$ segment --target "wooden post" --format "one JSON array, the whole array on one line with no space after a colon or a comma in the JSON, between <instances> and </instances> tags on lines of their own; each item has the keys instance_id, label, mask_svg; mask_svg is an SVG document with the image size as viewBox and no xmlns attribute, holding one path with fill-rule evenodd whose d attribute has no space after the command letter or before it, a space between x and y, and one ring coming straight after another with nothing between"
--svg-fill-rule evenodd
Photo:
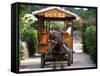
<instances>
[{"instance_id":1,"label":"wooden post","mask_svg":"<svg viewBox=\"0 0 100 76\"><path fill-rule=\"evenodd\" d=\"M67 28L67 20L65 20L65 32Z\"/></svg>"},{"instance_id":2,"label":"wooden post","mask_svg":"<svg viewBox=\"0 0 100 76\"><path fill-rule=\"evenodd\" d=\"M46 26L45 24L46 29L46 33L48 29L47 28L47 20L45 20L46 22Z\"/></svg>"},{"instance_id":3,"label":"wooden post","mask_svg":"<svg viewBox=\"0 0 100 76\"><path fill-rule=\"evenodd\" d=\"M63 29L65 32L66 25L66 21L64 19L64 25Z\"/></svg>"},{"instance_id":4,"label":"wooden post","mask_svg":"<svg viewBox=\"0 0 100 76\"><path fill-rule=\"evenodd\" d=\"M74 53L73 48L73 19L72 22L72 26L71 24L72 30L71 30L72 42L72 56L71 63L73 63L73 51Z\"/></svg>"},{"instance_id":5,"label":"wooden post","mask_svg":"<svg viewBox=\"0 0 100 76\"><path fill-rule=\"evenodd\" d=\"M39 28L41 29L42 28L43 30L44 26L44 17L40 16L39 19Z\"/></svg>"},{"instance_id":6,"label":"wooden post","mask_svg":"<svg viewBox=\"0 0 100 76\"><path fill-rule=\"evenodd\" d=\"M50 29L50 19L49 21L49 31Z\"/></svg>"}]
</instances>

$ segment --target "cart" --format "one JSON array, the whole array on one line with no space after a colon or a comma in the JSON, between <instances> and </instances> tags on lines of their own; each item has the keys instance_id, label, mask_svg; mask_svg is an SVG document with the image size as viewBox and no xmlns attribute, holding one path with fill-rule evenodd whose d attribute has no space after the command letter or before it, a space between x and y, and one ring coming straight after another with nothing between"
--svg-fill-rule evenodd
<instances>
[{"instance_id":1,"label":"cart","mask_svg":"<svg viewBox=\"0 0 100 76\"><path fill-rule=\"evenodd\" d=\"M45 68L44 67L46 64L46 62L50 62L55 60L53 58L46 55L48 51L48 47L50 43L49 40L49 36L50 32L49 34L50 27L51 26L50 23L52 21L64 21L64 28L66 28L68 24L66 23L70 22L71 24L71 28L73 25L73 20L77 19L76 18L76 15L59 7L50 7L37 11L31 13L36 16L38 19L38 37L39 39L38 44L39 48L37 49L40 51L38 51L41 55L41 68ZM66 56L65 56L63 60L66 61L68 66L72 66L71 65L73 62L73 43L72 34L69 35L70 34L66 34L66 32L62 32L63 36L64 43L65 42L67 42L68 46L68 52ZM49 26L47 26L48 24ZM72 33L72 31L70 32Z\"/></svg>"}]
</instances>

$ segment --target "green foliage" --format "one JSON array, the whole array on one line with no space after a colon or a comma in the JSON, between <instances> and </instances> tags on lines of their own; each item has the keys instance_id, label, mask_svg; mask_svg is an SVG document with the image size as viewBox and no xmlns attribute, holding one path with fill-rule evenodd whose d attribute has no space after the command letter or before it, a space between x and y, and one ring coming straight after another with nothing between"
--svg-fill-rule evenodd
<instances>
[{"instance_id":1,"label":"green foliage","mask_svg":"<svg viewBox=\"0 0 100 76\"><path fill-rule=\"evenodd\" d=\"M31 14L29 14L33 12L31 11L35 11L33 10L37 8L33 8L37 6L33 5L22 5L22 3L19 7L19 37L21 41L26 41L27 43L29 52L29 56L33 56L36 51L37 51L38 47L38 42L37 37L38 39L37 34L37 30L32 27L31 25L33 24L34 26L34 24L37 20L37 18ZM19 56L21 59L21 51L19 51ZM21 47L19 47L19 50L21 50Z\"/></svg>"},{"instance_id":2,"label":"green foliage","mask_svg":"<svg viewBox=\"0 0 100 76\"><path fill-rule=\"evenodd\" d=\"M75 9L77 8L69 7L71 8L66 8L67 11L67 9L70 10L72 12L73 12L79 16L83 19L86 20L90 19L94 17L96 17L96 9L94 8L81 8Z\"/></svg>"},{"instance_id":3,"label":"green foliage","mask_svg":"<svg viewBox=\"0 0 100 76\"><path fill-rule=\"evenodd\" d=\"M38 35L37 37L38 33L37 35L37 30L33 29L35 28L30 27L30 30L28 31L29 39L30 39L28 43L29 45L28 44L30 52L30 56L33 56L36 52L38 49Z\"/></svg>"},{"instance_id":4,"label":"green foliage","mask_svg":"<svg viewBox=\"0 0 100 76\"><path fill-rule=\"evenodd\" d=\"M87 24L87 25L96 25L96 14L98 14L96 13L96 8L77 8L78 9L71 7L70 8L65 8L68 9L70 11L78 15L81 19L82 20L82 24ZM74 27L79 26L79 24L75 24L75 23L80 23L80 21L79 22L75 21L75 23L74 23ZM77 25L75 26L75 25ZM81 24L80 25L81 25Z\"/></svg>"},{"instance_id":5,"label":"green foliage","mask_svg":"<svg viewBox=\"0 0 100 76\"><path fill-rule=\"evenodd\" d=\"M64 22L62 21L51 21L51 27L54 26L58 26L60 30L62 30L64 26Z\"/></svg>"},{"instance_id":6,"label":"green foliage","mask_svg":"<svg viewBox=\"0 0 100 76\"><path fill-rule=\"evenodd\" d=\"M28 45L28 49L30 53L30 54L28 55L33 56L37 50L37 45L38 47L37 40L38 42L37 37L38 39L37 34L37 30L32 27L33 26L27 25L29 26L23 26L25 27L21 30L23 31L19 31L21 32L21 39L22 41L26 41Z\"/></svg>"},{"instance_id":7,"label":"green foliage","mask_svg":"<svg viewBox=\"0 0 100 76\"><path fill-rule=\"evenodd\" d=\"M50 21L50 28L55 27L59 27L59 30L63 30L64 28L64 21ZM47 25L47 30L49 27L49 21L45 21L45 28Z\"/></svg>"},{"instance_id":8,"label":"green foliage","mask_svg":"<svg viewBox=\"0 0 100 76\"><path fill-rule=\"evenodd\" d=\"M84 52L85 52L89 54L90 54L91 57L94 62L96 63L97 55L96 42L96 26L95 25L87 26L83 25L86 27L84 27L83 38L83 46Z\"/></svg>"},{"instance_id":9,"label":"green foliage","mask_svg":"<svg viewBox=\"0 0 100 76\"><path fill-rule=\"evenodd\" d=\"M96 25L95 27L96 21L96 9L94 8L80 8L76 9L72 7L70 8L65 8L69 10L70 10L70 11L75 13L82 18L83 22L84 22L82 27L81 25L78 29L78 26L77 28L81 33L82 40L83 46L83 48L84 52L90 54L92 60L96 63L97 56L96 41ZM83 10L86 9L88 10Z\"/></svg>"}]
</instances>

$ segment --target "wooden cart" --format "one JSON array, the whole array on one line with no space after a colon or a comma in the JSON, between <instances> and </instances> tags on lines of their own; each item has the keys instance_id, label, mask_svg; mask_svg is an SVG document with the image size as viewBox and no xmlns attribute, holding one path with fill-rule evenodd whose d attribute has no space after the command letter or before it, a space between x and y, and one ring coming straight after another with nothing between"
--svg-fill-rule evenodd
<instances>
[{"instance_id":1,"label":"wooden cart","mask_svg":"<svg viewBox=\"0 0 100 76\"><path fill-rule=\"evenodd\" d=\"M45 58L45 54L46 55L49 43L49 33L50 25L50 21L64 21L64 28L66 28L68 22L71 22L71 27L73 24L73 20L77 19L76 18L76 15L59 7L50 7L37 11L31 13L36 16L38 19L38 24L39 22L38 27L38 31L39 43L38 41L39 50L38 48L40 55L41 53L41 67L42 69L45 65L45 62L54 60L51 58ZM68 46L69 50L64 60L66 60L69 67L73 62L73 44L72 33L71 35L67 34L65 33L67 32L62 32L64 41L68 43ZM48 29L46 25L45 27L45 23L47 26L49 23L49 27Z\"/></svg>"}]
</instances>

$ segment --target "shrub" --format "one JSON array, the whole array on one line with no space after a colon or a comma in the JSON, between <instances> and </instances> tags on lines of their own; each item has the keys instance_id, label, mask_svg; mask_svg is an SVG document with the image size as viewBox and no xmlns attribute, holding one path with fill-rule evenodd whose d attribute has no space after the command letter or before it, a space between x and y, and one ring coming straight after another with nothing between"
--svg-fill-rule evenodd
<instances>
[{"instance_id":1,"label":"shrub","mask_svg":"<svg viewBox=\"0 0 100 76\"><path fill-rule=\"evenodd\" d=\"M37 45L38 47L37 41L37 37L38 39L37 34L37 30L32 27L32 23L33 25L37 20L37 18L31 14L26 14L22 17L20 17L20 24L19 22L20 26L19 24L20 29L19 33L20 35L20 39L21 41L25 41L27 43L27 47L29 52L29 57L33 56L37 50ZM21 56L21 53L20 54Z\"/></svg>"},{"instance_id":2,"label":"shrub","mask_svg":"<svg viewBox=\"0 0 100 76\"><path fill-rule=\"evenodd\" d=\"M83 48L84 52L88 53L88 55L89 53L91 58L94 62L95 63L96 63L97 55L96 42L96 26L94 25L90 25L92 26L87 26L84 31L83 34L84 32L83 37Z\"/></svg>"}]
</instances>

